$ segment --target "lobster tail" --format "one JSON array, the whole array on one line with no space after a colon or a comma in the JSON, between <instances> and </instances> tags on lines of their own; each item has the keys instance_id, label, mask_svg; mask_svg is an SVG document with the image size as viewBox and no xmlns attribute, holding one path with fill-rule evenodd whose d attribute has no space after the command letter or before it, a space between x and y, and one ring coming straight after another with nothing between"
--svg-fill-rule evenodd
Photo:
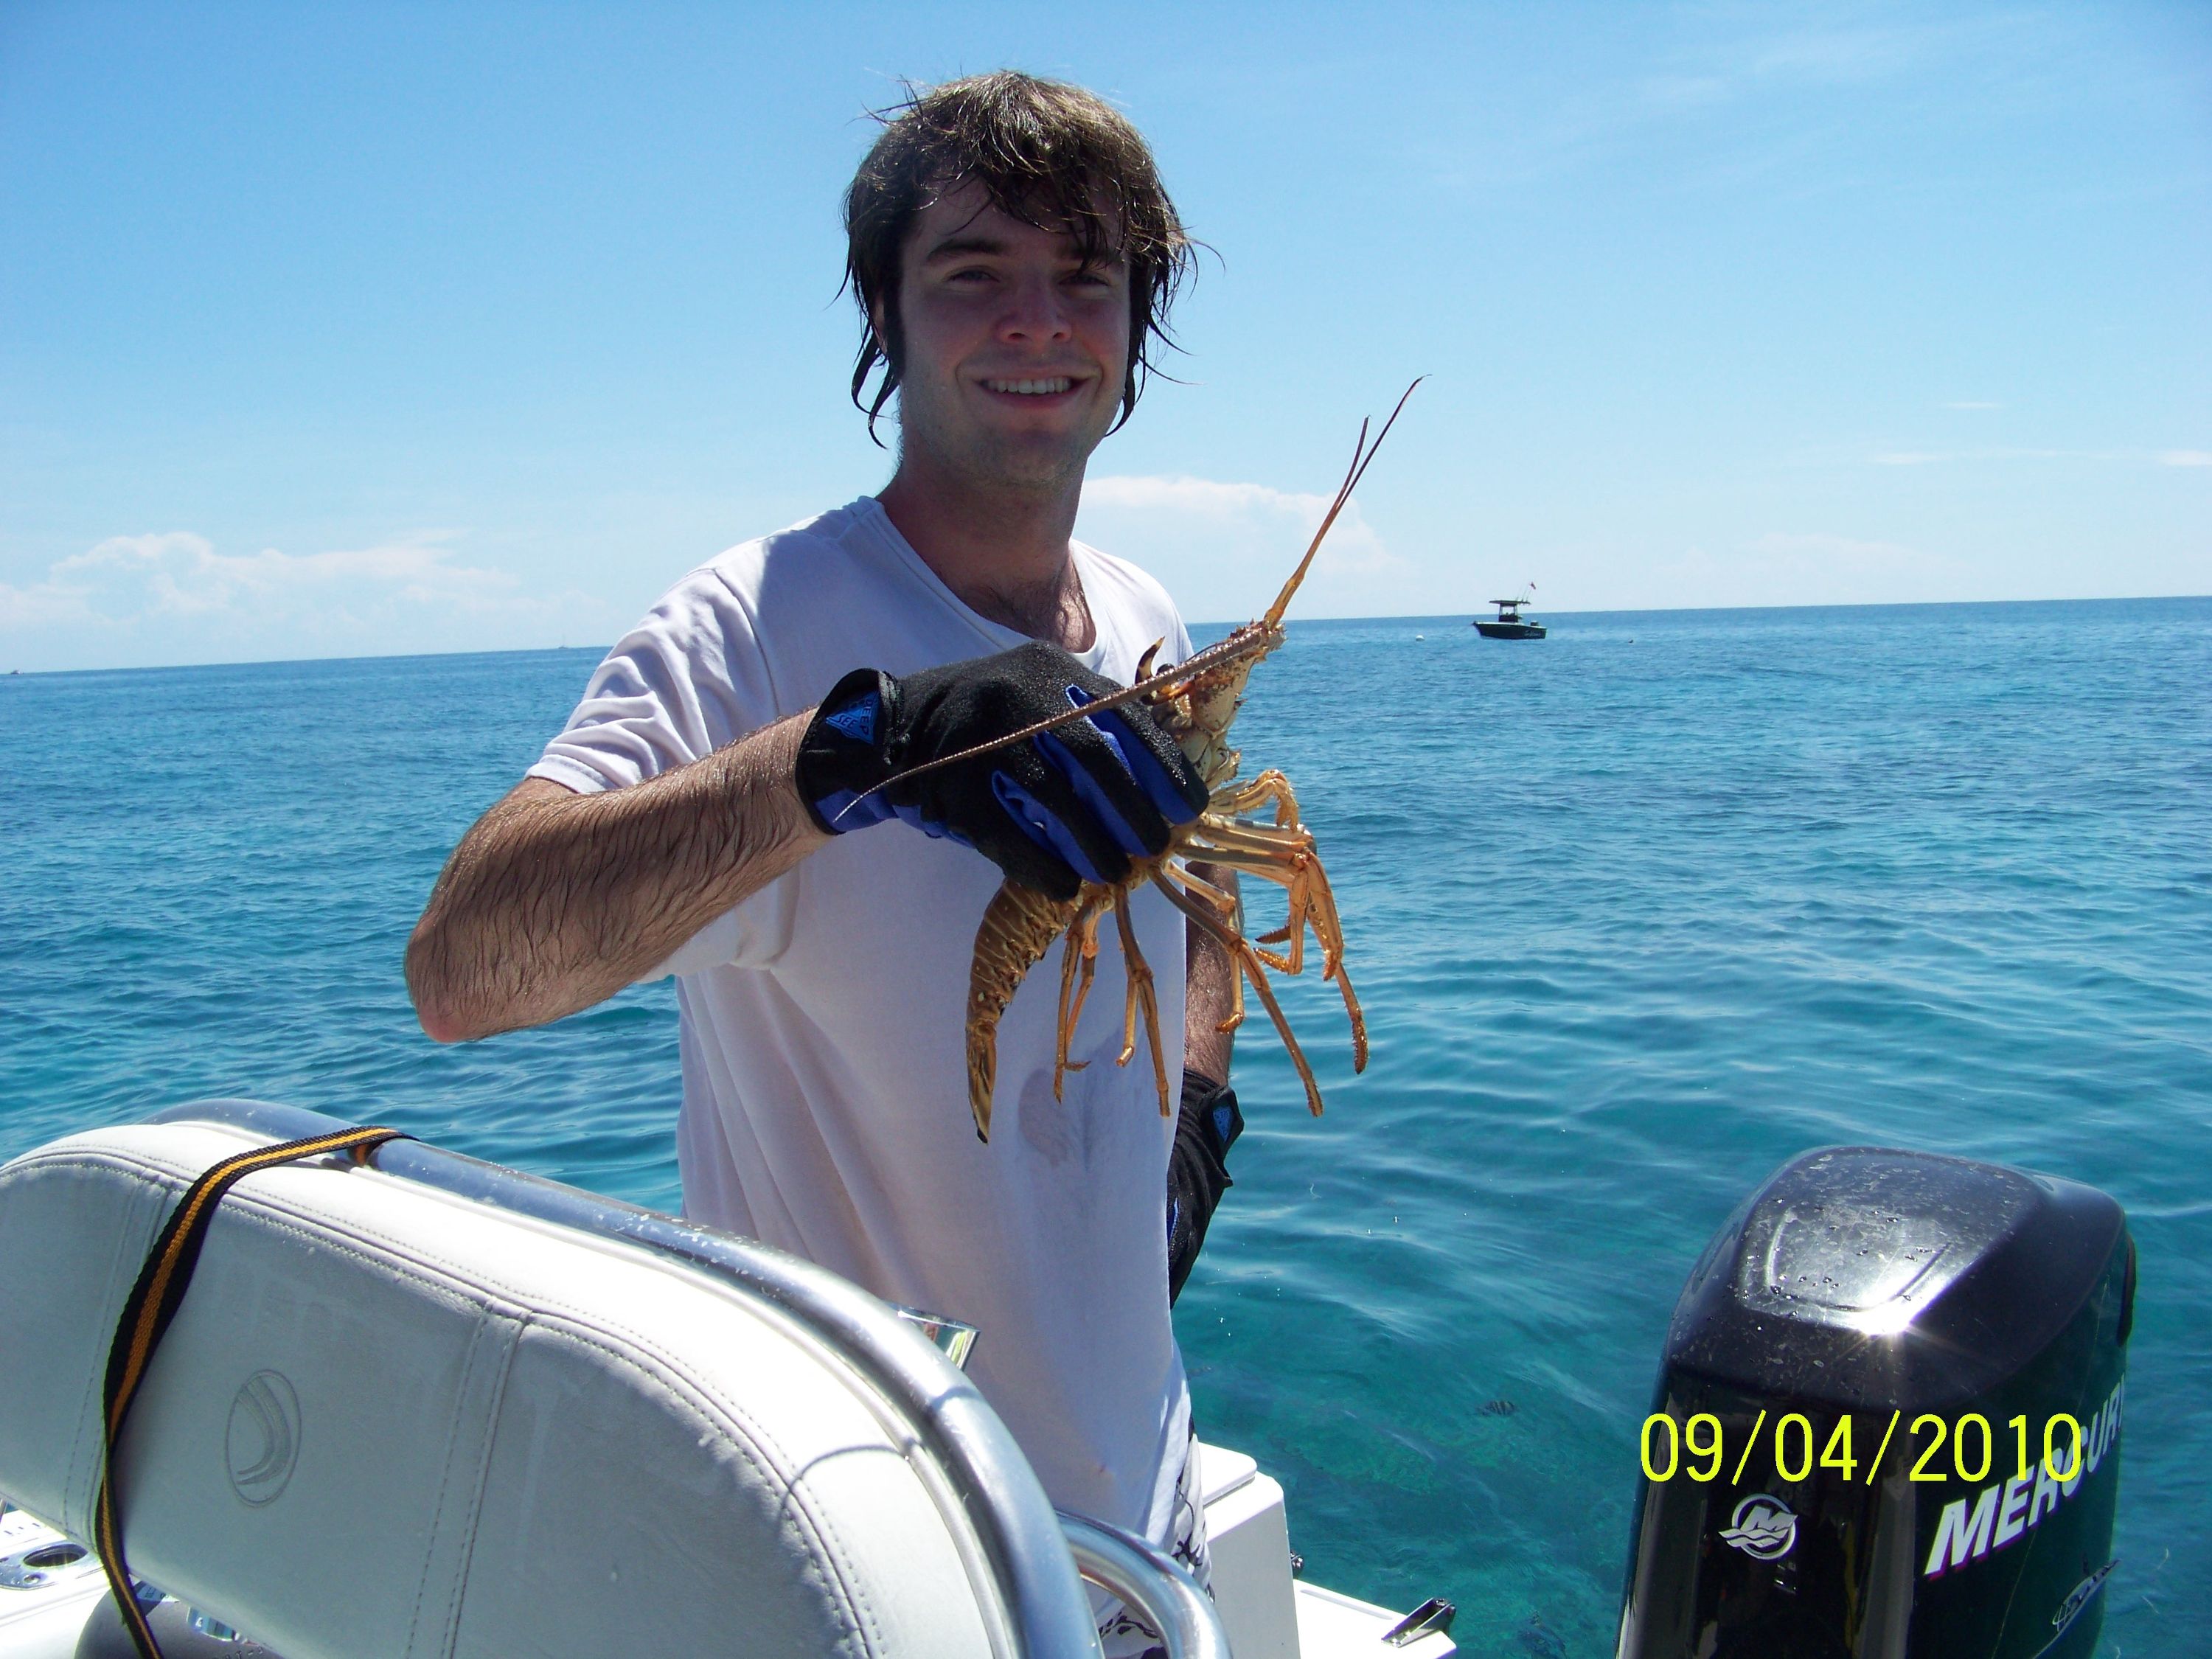
<instances>
[{"instance_id":1,"label":"lobster tail","mask_svg":"<svg viewBox=\"0 0 2212 1659\"><path fill-rule=\"evenodd\" d=\"M996 1032L1002 1016L1026 975L1074 920L1080 900L1061 902L1009 879L1002 883L979 925L972 964L966 1024L966 1053L969 1098L979 1139L988 1143L996 1076Z\"/></svg>"}]
</instances>

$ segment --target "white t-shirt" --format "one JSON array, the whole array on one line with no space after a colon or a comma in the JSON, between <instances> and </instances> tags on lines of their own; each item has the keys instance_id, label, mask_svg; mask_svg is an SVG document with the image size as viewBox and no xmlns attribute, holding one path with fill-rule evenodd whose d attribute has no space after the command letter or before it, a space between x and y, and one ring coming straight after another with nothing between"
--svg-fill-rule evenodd
<instances>
[{"instance_id":1,"label":"white t-shirt","mask_svg":"<svg viewBox=\"0 0 2212 1659\"><path fill-rule=\"evenodd\" d=\"M1146 1048L1118 1067L1125 979L1115 928L1101 929L1097 980L1073 1044L1063 1104L1051 1095L1059 952L1034 969L1002 1019L991 1140L978 1142L966 1097L963 1024L975 933L1001 872L973 850L893 822L843 835L696 935L660 971L678 975L684 1098L677 1138L687 1216L804 1255L888 1299L973 1322L981 1331L967 1370L1017 1437L1055 1504L1164 1539L1188 1428L1188 1394L1169 1316L1164 1204L1173 1124L1161 1118ZM684 578L599 665L569 724L530 772L585 793L633 785L816 703L847 671L868 665L896 675L1010 648L1024 637L973 612L925 565L871 497L730 550ZM1164 589L1133 567L1078 544L1074 554L1097 638L1081 660L1099 673L1127 683L1146 647L1165 639L1164 661L1188 657L1191 642ZM1147 890L1132 902L1140 946L1155 971L1170 1101L1179 1090L1185 983L1183 920L1161 894Z\"/></svg>"}]
</instances>

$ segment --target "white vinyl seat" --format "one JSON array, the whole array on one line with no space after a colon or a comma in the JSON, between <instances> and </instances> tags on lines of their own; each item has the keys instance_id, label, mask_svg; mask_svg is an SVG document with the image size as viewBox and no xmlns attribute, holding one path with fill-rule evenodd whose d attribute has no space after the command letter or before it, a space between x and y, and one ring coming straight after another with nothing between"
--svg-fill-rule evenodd
<instances>
[{"instance_id":1,"label":"white vinyl seat","mask_svg":"<svg viewBox=\"0 0 2212 1659\"><path fill-rule=\"evenodd\" d=\"M503 1659L503 1656L850 1656L852 1659L1096 1653L1088 1606L1059 1522L995 1413L917 1330L843 1280L758 1246L408 1142L391 1142L363 1168L328 1159L258 1172L237 1184L212 1222L191 1289L146 1375L118 1455L120 1509L132 1571L290 1659ZM0 1169L0 1494L88 1540L103 1463L100 1388L118 1315L156 1232L193 1176L244 1149L337 1127L292 1109L228 1102L59 1140Z\"/></svg>"}]
</instances>

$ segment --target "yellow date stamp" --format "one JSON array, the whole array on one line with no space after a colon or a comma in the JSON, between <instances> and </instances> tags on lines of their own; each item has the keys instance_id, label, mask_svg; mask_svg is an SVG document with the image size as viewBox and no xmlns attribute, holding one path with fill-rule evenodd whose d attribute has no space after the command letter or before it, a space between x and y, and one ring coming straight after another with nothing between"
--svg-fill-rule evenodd
<instances>
[{"instance_id":1,"label":"yellow date stamp","mask_svg":"<svg viewBox=\"0 0 2212 1659\"><path fill-rule=\"evenodd\" d=\"M1845 1413L1817 1423L1807 1413L1790 1411L1772 1419L1763 1408L1747 1427L1740 1422L1732 1431L1714 1413L1698 1413L1681 1421L1664 1411L1646 1417L1641 1434L1642 1473L1656 1485L1683 1478L1705 1484L1719 1480L1725 1468L1730 1486L1764 1479L1768 1466L1784 1482L1802 1482L1824 1469L1847 1483L1863 1475L1866 1486L1874 1486L1901 1425L1906 1436L1899 1453L1913 1483L1979 1482L1988 1479L2005 1436L1978 1412L1947 1418L1934 1413L1919 1413L1906 1425L1902 1410L1892 1412L1886 1425L1877 1413L1869 1418L1866 1435L1856 1433L1854 1414ZM2082 1424L2069 1413L2057 1412L2036 1426L2025 1413L2006 1419L2019 1479L2026 1479L2035 1467L2034 1452L2045 1474L2055 1483L2072 1483L2082 1472L2085 1439ZM1873 1455L1862 1462L1853 1448L1872 1443Z\"/></svg>"}]
</instances>

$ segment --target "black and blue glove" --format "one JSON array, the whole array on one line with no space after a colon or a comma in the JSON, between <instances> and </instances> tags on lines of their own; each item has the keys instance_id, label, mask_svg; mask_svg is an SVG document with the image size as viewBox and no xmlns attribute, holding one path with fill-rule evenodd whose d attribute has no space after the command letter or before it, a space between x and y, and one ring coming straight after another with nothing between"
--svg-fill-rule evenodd
<instances>
[{"instance_id":1,"label":"black and blue glove","mask_svg":"<svg viewBox=\"0 0 2212 1659\"><path fill-rule=\"evenodd\" d=\"M1127 878L1133 860L1164 852L1172 829L1197 817L1208 799L1203 781L1174 740L1135 702L1066 723L1020 744L907 779L908 769L1002 737L1121 690L1058 647L1036 641L1000 653L895 678L870 668L848 673L824 696L802 739L796 768L798 787L817 824L836 835L897 817L984 853L1012 878L1063 902L1076 896L1080 881L1115 883Z\"/></svg>"}]
</instances>

